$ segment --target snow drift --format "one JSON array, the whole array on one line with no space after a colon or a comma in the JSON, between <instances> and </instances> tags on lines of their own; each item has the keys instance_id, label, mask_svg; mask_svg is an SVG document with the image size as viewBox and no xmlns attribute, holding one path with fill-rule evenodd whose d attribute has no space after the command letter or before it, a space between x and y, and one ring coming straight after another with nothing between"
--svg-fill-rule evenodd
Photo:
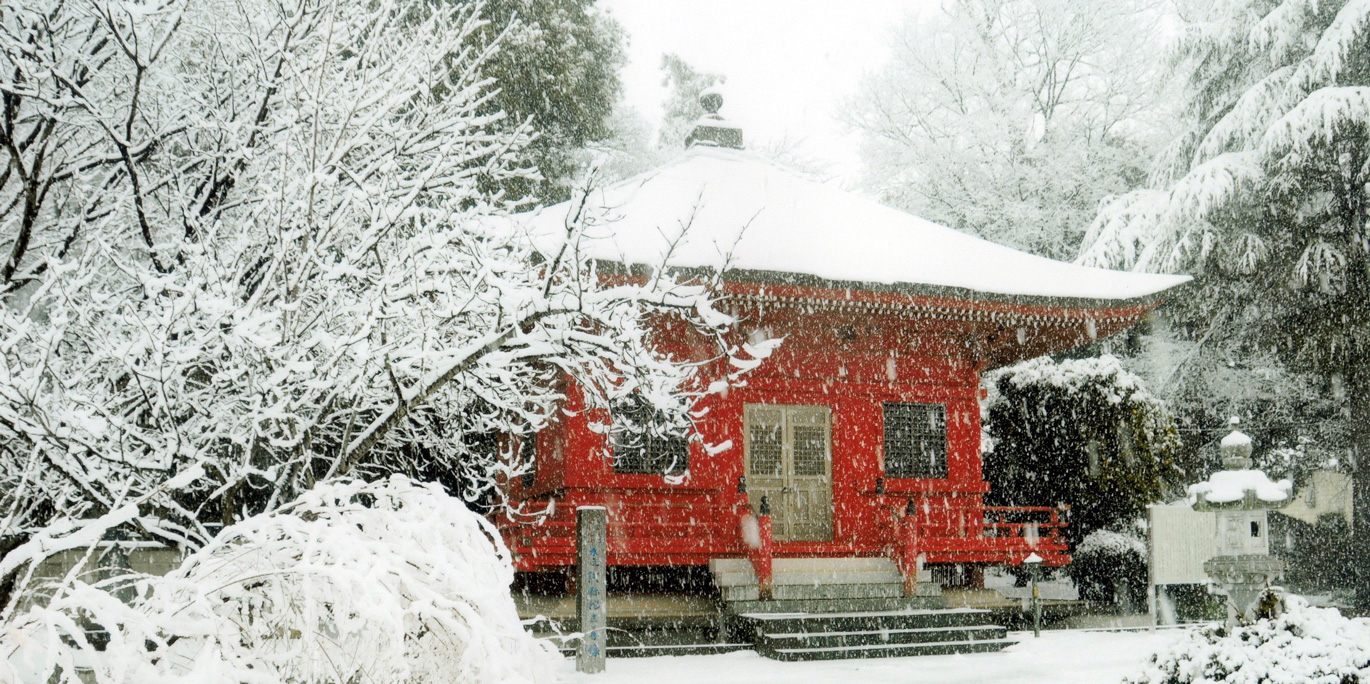
<instances>
[{"instance_id":1,"label":"snow drift","mask_svg":"<svg viewBox=\"0 0 1370 684\"><path fill-rule=\"evenodd\" d=\"M1249 683L1264 682L1298 682L1308 684L1341 684L1365 681L1370 677L1370 619L1346 619L1333 609L1314 608L1298 597L1285 597L1287 612L1273 619L1262 619L1251 625L1241 627L1229 634L1217 627L1189 633L1155 656L1142 675L1127 681L1131 684L1206 684L1212 682Z\"/></svg>"},{"instance_id":2,"label":"snow drift","mask_svg":"<svg viewBox=\"0 0 1370 684\"><path fill-rule=\"evenodd\" d=\"M224 530L211 544L188 558L178 570L165 578L141 577L134 582L138 598L128 606L111 596L112 586L76 583L60 591L50 604L20 617L0 638L0 680L80 682L78 670L86 670L101 684L184 682L203 684L338 682L551 682L558 659L551 647L523 631L507 589L514 577L507 550L490 524L436 487L395 476L378 483L348 481L318 486L278 512L249 518Z\"/></svg>"}]
</instances>

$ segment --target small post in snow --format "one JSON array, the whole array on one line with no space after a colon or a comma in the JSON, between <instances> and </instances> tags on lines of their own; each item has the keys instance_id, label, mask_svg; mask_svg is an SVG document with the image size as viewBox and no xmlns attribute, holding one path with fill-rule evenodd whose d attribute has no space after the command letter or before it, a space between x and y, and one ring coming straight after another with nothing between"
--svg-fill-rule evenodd
<instances>
[{"instance_id":1,"label":"small post in snow","mask_svg":"<svg viewBox=\"0 0 1370 684\"><path fill-rule=\"evenodd\" d=\"M578 581L577 614L581 636L577 650L576 671L586 673L602 673L605 669L607 638L607 509L599 506L582 506L577 509L577 563Z\"/></svg>"},{"instance_id":2,"label":"small post in snow","mask_svg":"<svg viewBox=\"0 0 1370 684\"><path fill-rule=\"evenodd\" d=\"M1041 564L1044 559L1034 552L1024 559L1023 563L1029 566L1032 589L1032 597L1034 637L1040 637L1041 609L1040 599L1038 585L1038 580Z\"/></svg>"}]
</instances>

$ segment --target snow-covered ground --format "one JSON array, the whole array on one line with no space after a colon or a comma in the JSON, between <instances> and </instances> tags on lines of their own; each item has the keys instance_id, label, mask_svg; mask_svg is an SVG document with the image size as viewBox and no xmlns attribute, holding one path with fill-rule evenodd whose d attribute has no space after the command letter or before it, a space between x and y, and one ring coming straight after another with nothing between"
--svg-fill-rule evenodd
<instances>
[{"instance_id":1,"label":"snow-covered ground","mask_svg":"<svg viewBox=\"0 0 1370 684\"><path fill-rule=\"evenodd\" d=\"M611 659L602 675L577 674L573 657L563 661L558 680L564 684L777 684L840 682L844 684L897 684L907 682L921 684L1073 684L1111 684L1141 673L1149 656L1183 636L1180 629L1133 632L1049 631L1036 640L1030 632L1012 634L1021 642L999 653L791 663L768 660L751 651L721 655Z\"/></svg>"}]
</instances>

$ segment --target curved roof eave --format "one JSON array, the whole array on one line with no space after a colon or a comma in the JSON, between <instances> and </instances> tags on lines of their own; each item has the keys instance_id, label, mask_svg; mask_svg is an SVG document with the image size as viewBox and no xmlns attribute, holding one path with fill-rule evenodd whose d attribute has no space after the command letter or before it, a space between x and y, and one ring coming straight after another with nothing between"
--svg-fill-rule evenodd
<instances>
[{"instance_id":1,"label":"curved roof eave","mask_svg":"<svg viewBox=\"0 0 1370 684\"><path fill-rule=\"evenodd\" d=\"M727 269L721 280L730 284L774 285L833 291L853 291L905 296L911 298L931 298L962 301L969 304L986 303L1031 307L1084 310L1133 309L1158 305L1170 294L1191 282L1190 277L1169 288L1131 298L1098 298L987 292L963 287L901 282L891 283L876 283L864 281L832 280L801 273L745 269ZM679 277L713 281L718 271L711 267L670 267L668 271ZM626 265L600 260L601 272L646 275L653 271L645 264Z\"/></svg>"}]
</instances>

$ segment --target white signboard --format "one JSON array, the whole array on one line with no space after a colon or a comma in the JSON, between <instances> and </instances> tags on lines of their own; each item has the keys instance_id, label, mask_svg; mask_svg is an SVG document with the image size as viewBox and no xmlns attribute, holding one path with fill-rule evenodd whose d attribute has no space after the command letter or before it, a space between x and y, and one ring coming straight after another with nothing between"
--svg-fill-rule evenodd
<instances>
[{"instance_id":1,"label":"white signboard","mask_svg":"<svg viewBox=\"0 0 1370 684\"><path fill-rule=\"evenodd\" d=\"M1203 569L1204 562L1218 555L1217 524L1215 512L1196 511L1185 504L1173 505L1156 505L1148 507L1150 523L1150 585L1190 584L1206 584L1208 579Z\"/></svg>"}]
</instances>

